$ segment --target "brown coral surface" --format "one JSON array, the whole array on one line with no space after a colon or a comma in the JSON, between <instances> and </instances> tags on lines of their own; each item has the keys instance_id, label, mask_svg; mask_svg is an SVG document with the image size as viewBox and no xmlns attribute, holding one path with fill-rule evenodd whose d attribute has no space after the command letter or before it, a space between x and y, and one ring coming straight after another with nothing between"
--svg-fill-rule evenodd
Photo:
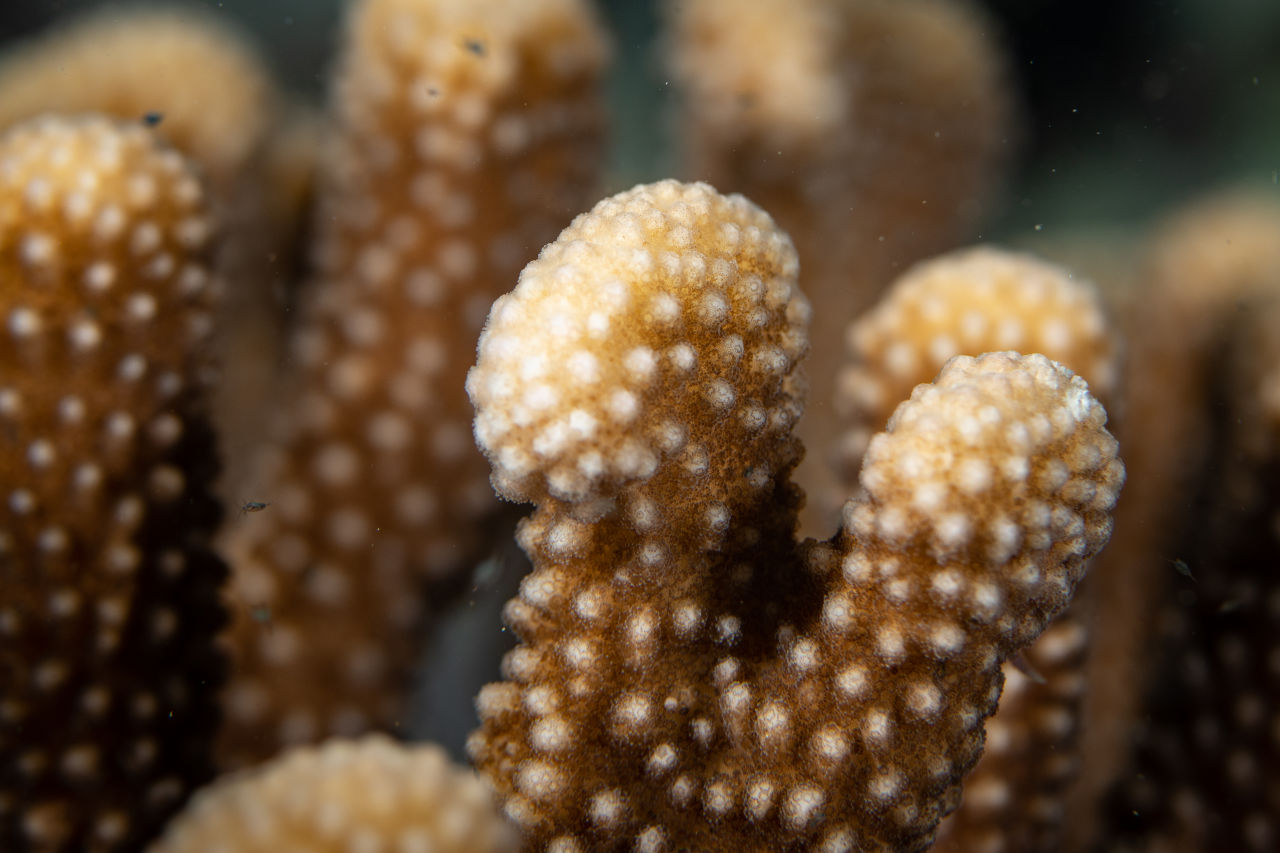
<instances>
[{"instance_id":1,"label":"brown coral surface","mask_svg":"<svg viewBox=\"0 0 1280 853\"><path fill-rule=\"evenodd\" d=\"M144 127L97 119L46 118L19 125L0 138L0 482L4 501L0 517L0 850L132 850L149 837L211 771L208 746L215 720L215 692L223 670L213 642L224 616L215 591L225 572L207 545L220 514L208 491L217 467L203 399L214 286L207 263L211 226L201 185L179 153L160 146Z\"/></svg>"},{"instance_id":2,"label":"brown coral surface","mask_svg":"<svg viewBox=\"0 0 1280 853\"><path fill-rule=\"evenodd\" d=\"M587 3L578 0L531 4L521 0L368 0L353 7L335 95L339 132L325 166L316 235L319 272L293 349L297 366L279 434L247 499L271 504L266 510L237 519L226 545L232 568L234 678L226 694L229 720L221 743L224 762L234 767L274 753L281 745L399 725L423 618L425 584L453 581L490 547L483 525L496 508L483 459L472 446L464 377L488 305L593 189L603 128L597 84L607 45Z\"/></svg>"},{"instance_id":3,"label":"brown coral surface","mask_svg":"<svg viewBox=\"0 0 1280 853\"><path fill-rule=\"evenodd\" d=\"M1085 560L1105 542L1123 473L1101 409L1077 377L1045 358L999 354L953 361L933 386L921 386L869 447L858 496L846 505L844 529L827 542L794 540L799 492L788 480L801 450L791 431L800 412L808 306L796 285L797 262L789 240L763 212L740 196L721 196L706 185L665 182L622 193L576 219L493 308L467 388L477 408L476 431L502 495L538 505L519 537L535 568L506 613L523 642L504 662L505 682L487 687L477 700L483 724L470 743L471 754L535 849L558 851L701 849L784 850L924 849L982 748L983 723L999 699L1002 660L1032 640L1068 602Z\"/></svg>"}]
</instances>

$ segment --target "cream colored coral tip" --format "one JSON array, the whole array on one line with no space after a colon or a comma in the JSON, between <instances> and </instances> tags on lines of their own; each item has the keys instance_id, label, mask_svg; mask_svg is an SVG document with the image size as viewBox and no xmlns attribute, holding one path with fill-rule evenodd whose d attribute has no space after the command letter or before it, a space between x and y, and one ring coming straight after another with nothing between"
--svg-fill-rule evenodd
<instances>
[{"instance_id":1,"label":"cream colored coral tip","mask_svg":"<svg viewBox=\"0 0 1280 853\"><path fill-rule=\"evenodd\" d=\"M0 211L6 222L18 223L57 218L74 229L92 229L96 238L103 244L123 234L128 219L159 215L159 211L180 212L200 207L205 195L184 156L162 144L139 122L117 120L93 114L67 116L47 114L14 125L0 134L0 189L22 203ZM207 233L182 235L187 243L204 243ZM135 250L142 253L151 246L140 237Z\"/></svg>"},{"instance_id":2,"label":"cream colored coral tip","mask_svg":"<svg viewBox=\"0 0 1280 853\"><path fill-rule=\"evenodd\" d=\"M1105 429L1106 414L1080 377L1042 355L994 354L952 358L932 385L920 385L892 416L887 431L872 439L860 479L872 501L880 505L875 533L894 542L924 535L937 553L948 555L970 552L992 564L1001 566L1022 551L1034 551L1079 534L1082 547L1096 548L1110 531L1105 516L1111 510L1123 478L1115 441Z\"/></svg>"},{"instance_id":3,"label":"cream colored coral tip","mask_svg":"<svg viewBox=\"0 0 1280 853\"><path fill-rule=\"evenodd\" d=\"M453 765L441 749L433 745L401 745L379 734L356 740L334 740L315 747L296 748L260 767L225 777L198 793L152 848L150 853L184 853L188 851L219 851L223 853L274 853L278 851L429 850L433 853L498 853L516 850L512 833L496 810L486 789L471 772Z\"/></svg>"},{"instance_id":4,"label":"cream colored coral tip","mask_svg":"<svg viewBox=\"0 0 1280 853\"><path fill-rule=\"evenodd\" d=\"M545 493L578 501L607 496L622 483L650 479L664 461L706 437L697 434L698 424L715 423L716 443L753 441L789 428L802 403L790 378L807 348L808 305L796 284L797 258L789 237L759 208L739 195L723 196L707 185L665 181L638 187L605 200L575 221L522 272L517 288L494 303L467 386L476 409L475 436L494 467L494 483L506 497L529 500Z\"/></svg>"}]
</instances>

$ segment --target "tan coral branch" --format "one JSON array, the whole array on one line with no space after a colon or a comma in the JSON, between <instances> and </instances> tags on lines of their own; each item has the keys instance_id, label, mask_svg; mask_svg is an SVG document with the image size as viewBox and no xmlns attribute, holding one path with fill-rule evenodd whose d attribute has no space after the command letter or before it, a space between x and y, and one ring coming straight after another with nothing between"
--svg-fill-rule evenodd
<instances>
[{"instance_id":1,"label":"tan coral branch","mask_svg":"<svg viewBox=\"0 0 1280 853\"><path fill-rule=\"evenodd\" d=\"M886 425L894 406L918 383L927 382L955 355L1005 349L1041 353L1079 372L1102 401L1116 399L1118 334L1105 317L1096 288L1062 268L1028 255L986 247L954 252L917 265L898 280L875 308L849 326L850 361L841 373L835 405L847 425L841 448L847 485L854 488L868 439ZM943 851L1053 850L1062 829L1064 792L1079 766L1078 745L1086 653L1091 630L1089 582L1071 606L1026 652L1025 659L1041 681L1034 681L1010 664L1004 665L1008 684L997 715L987 723L988 749L967 781L961 808L941 825L935 849Z\"/></svg>"},{"instance_id":2,"label":"tan coral branch","mask_svg":"<svg viewBox=\"0 0 1280 853\"><path fill-rule=\"evenodd\" d=\"M215 283L209 267L212 227L205 192L188 163L137 123L119 124L100 118L44 118L12 128L0 140L0 481L4 501L0 517L0 848L7 850L136 850L211 772L209 749L223 664L213 642L225 616L216 593L225 571L208 546L220 513L209 492L217 464L205 400Z\"/></svg>"},{"instance_id":3,"label":"tan coral branch","mask_svg":"<svg viewBox=\"0 0 1280 853\"><path fill-rule=\"evenodd\" d=\"M576 0L532 4L518 0L368 0L353 7L335 93L338 133L324 167L316 245L318 272L293 350L296 367L274 445L261 465L252 498L272 504L268 510L239 520L226 545L232 564L234 678L227 692L228 723L222 741L224 760L232 767L272 753L281 745L400 726L430 584L457 584L463 571L492 547L484 535L496 508L482 459L472 445L463 378L489 302L594 189L603 127L598 85L607 45L587 3Z\"/></svg>"},{"instance_id":4,"label":"tan coral branch","mask_svg":"<svg viewBox=\"0 0 1280 853\"><path fill-rule=\"evenodd\" d=\"M262 62L242 36L220 19L194 7L180 11L159 9L109 9L78 18L8 52L0 63L0 128L46 112L100 112L126 120L152 119L161 135L206 169L216 191L224 196L242 176L267 132L276 93Z\"/></svg>"},{"instance_id":5,"label":"tan coral branch","mask_svg":"<svg viewBox=\"0 0 1280 853\"><path fill-rule=\"evenodd\" d=\"M1133 737L1143 730L1142 696L1154 676L1152 661L1158 659L1160 641L1150 630L1177 577L1174 567L1203 524L1192 498L1202 488L1215 442L1210 419L1220 380L1217 364L1238 308L1271 289L1280 263L1280 206L1265 195L1231 191L1205 199L1169 217L1153 234L1125 324L1129 343L1125 387L1125 414L1120 429L1133 485L1117 508L1116 536L1097 567L1096 651L1090 662L1082 749L1088 759L1069 802L1067 850L1088 850L1099 841L1102 796L1117 781L1130 754Z\"/></svg>"},{"instance_id":6,"label":"tan coral branch","mask_svg":"<svg viewBox=\"0 0 1280 853\"><path fill-rule=\"evenodd\" d=\"M1065 606L1087 558L1105 542L1122 473L1103 413L1080 380L1045 358L1000 354L953 361L934 386L921 386L870 446L858 496L845 507L845 529L826 543L793 539L800 495L788 479L801 450L791 431L800 411L808 306L796 287L797 262L789 240L765 214L740 196L722 197L706 185L662 182L607 199L579 218L523 272L517 290L496 302L467 386L477 409L476 431L502 495L538 504L519 536L535 567L506 613L523 642L504 662L506 682L485 688L478 701L483 723L469 745L476 765L496 787L533 848L555 851L701 849L923 849L941 816L957 804L959 779L981 752L983 720L996 708L1002 660L1027 643Z\"/></svg>"}]
</instances>

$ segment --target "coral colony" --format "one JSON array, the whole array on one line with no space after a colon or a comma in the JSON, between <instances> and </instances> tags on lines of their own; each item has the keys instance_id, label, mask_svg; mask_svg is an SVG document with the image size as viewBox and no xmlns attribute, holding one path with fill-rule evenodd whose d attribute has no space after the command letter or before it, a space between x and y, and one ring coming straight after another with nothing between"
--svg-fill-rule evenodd
<instances>
[{"instance_id":1,"label":"coral colony","mask_svg":"<svg viewBox=\"0 0 1280 853\"><path fill-rule=\"evenodd\" d=\"M215 17L141 8L90 17L8 51L0 71L0 851L635 853L690 851L1267 851L1280 844L1280 439L1280 205L1229 192L1180 212L1150 238L1126 290L1021 252L962 245L1001 175L1015 127L1007 62L991 24L961 0L670 0L664 56L680 89L686 177L605 191L607 35L587 0L350 0L328 110L290 106L245 40ZM480 694L465 768L434 745L402 742L413 664L478 563L514 539L531 563L503 618L518 641Z\"/></svg>"}]
</instances>

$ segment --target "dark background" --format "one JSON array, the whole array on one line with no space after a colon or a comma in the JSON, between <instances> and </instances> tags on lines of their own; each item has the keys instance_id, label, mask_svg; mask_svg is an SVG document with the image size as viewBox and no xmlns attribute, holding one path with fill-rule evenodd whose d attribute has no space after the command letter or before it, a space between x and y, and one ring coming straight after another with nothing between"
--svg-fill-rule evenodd
<instances>
[{"instance_id":1,"label":"dark background","mask_svg":"<svg viewBox=\"0 0 1280 853\"><path fill-rule=\"evenodd\" d=\"M1016 237L1032 230L1137 223L1189 196L1231 182L1276 187L1280 158L1280 0L987 0L985 4L1003 29L1021 91L1025 126L1017 177L988 232ZM676 173L669 107L672 96L658 54L659 15L653 0L597 0L614 33L618 57L612 82L615 134L611 188ZM344 0L187 0L236 20L257 40L282 83L300 96L319 99L323 91ZM101 0L8 0L0 5L0 48L83 9L107 5Z\"/></svg>"}]
</instances>

